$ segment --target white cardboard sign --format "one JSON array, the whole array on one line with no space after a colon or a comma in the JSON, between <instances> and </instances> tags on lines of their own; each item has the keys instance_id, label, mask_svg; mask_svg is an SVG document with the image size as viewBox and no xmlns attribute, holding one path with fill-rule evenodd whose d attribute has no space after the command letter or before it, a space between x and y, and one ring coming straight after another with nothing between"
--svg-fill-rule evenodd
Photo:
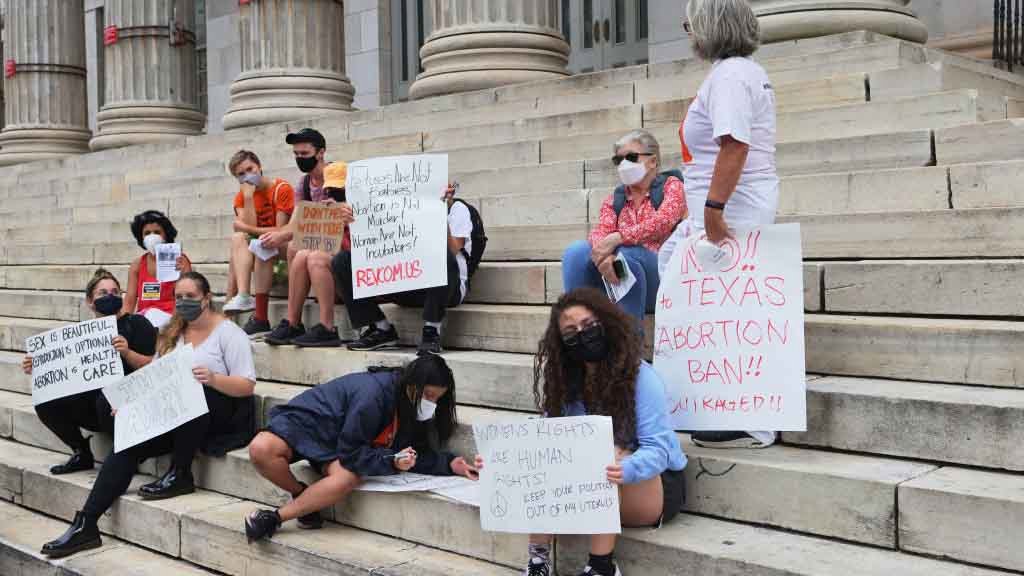
<instances>
[{"instance_id":1,"label":"white cardboard sign","mask_svg":"<svg viewBox=\"0 0 1024 576\"><path fill-rule=\"evenodd\" d=\"M662 276L656 307L654 342L654 366L665 382L669 410L676 430L755 430L806 431L806 392L802 262L799 223L766 226L738 234L721 245L725 252L709 250L703 233L689 237L677 247Z\"/></svg>"},{"instance_id":2,"label":"white cardboard sign","mask_svg":"<svg viewBox=\"0 0 1024 576\"><path fill-rule=\"evenodd\" d=\"M447 281L447 207L442 198L448 180L448 156L432 154L375 158L349 164L346 183L346 197L353 210L355 221L350 226L354 297L358 299L444 285Z\"/></svg>"},{"instance_id":3,"label":"white cardboard sign","mask_svg":"<svg viewBox=\"0 0 1024 576\"><path fill-rule=\"evenodd\" d=\"M110 404L117 412L115 418L114 451L119 452L165 433L208 412L203 386L192 375L194 351L190 344L178 348L103 390Z\"/></svg>"},{"instance_id":4,"label":"white cardboard sign","mask_svg":"<svg viewBox=\"0 0 1024 576\"><path fill-rule=\"evenodd\" d=\"M157 244L155 257L157 262L157 280L162 283L165 282L176 282L180 277L180 272L177 268L177 260L182 254L180 243Z\"/></svg>"},{"instance_id":5,"label":"white cardboard sign","mask_svg":"<svg viewBox=\"0 0 1024 576\"><path fill-rule=\"evenodd\" d=\"M606 467L616 462L611 418L603 416L582 416L578 417L515 419L480 423L473 426L476 445L485 463L480 475L479 500L481 524L483 531L498 532L562 534L608 534L621 532L617 486L607 481Z\"/></svg>"},{"instance_id":6,"label":"white cardboard sign","mask_svg":"<svg viewBox=\"0 0 1024 576\"><path fill-rule=\"evenodd\" d=\"M25 349L32 358L32 393L33 405L101 388L120 380L124 375L120 356L113 346L112 339L118 335L116 316L108 316L61 327L27 338L25 342Z\"/></svg>"}]
</instances>

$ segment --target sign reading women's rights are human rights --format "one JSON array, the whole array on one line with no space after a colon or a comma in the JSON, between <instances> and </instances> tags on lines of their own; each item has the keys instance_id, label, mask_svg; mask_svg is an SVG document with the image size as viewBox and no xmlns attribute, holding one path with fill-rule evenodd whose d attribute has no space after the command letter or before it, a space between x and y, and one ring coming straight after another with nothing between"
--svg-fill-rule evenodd
<instances>
[{"instance_id":1,"label":"sign reading women's rights are human rights","mask_svg":"<svg viewBox=\"0 0 1024 576\"><path fill-rule=\"evenodd\" d=\"M354 296L356 299L447 285L447 206L442 197L447 187L448 171L448 156L435 154L375 158L349 164L346 185L346 197L352 207L355 221L350 225Z\"/></svg>"},{"instance_id":2,"label":"sign reading women's rights are human rights","mask_svg":"<svg viewBox=\"0 0 1024 576\"><path fill-rule=\"evenodd\" d=\"M654 366L664 381L673 424L677 430L755 430L806 431L806 396L802 261L799 224L783 224L758 228L729 238L716 249L702 234L691 236L677 247L661 279L656 310L654 342Z\"/></svg>"}]
</instances>

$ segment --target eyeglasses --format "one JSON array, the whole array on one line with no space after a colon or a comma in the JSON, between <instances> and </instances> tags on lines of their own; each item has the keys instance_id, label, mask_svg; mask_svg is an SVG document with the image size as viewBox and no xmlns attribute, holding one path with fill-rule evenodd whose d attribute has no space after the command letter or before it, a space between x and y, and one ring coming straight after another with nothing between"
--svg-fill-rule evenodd
<instances>
[{"instance_id":1,"label":"eyeglasses","mask_svg":"<svg viewBox=\"0 0 1024 576\"><path fill-rule=\"evenodd\" d=\"M692 33L692 28L691 24L688 19L683 19L682 22L682 26L683 30L687 33Z\"/></svg>"},{"instance_id":2,"label":"eyeglasses","mask_svg":"<svg viewBox=\"0 0 1024 576\"><path fill-rule=\"evenodd\" d=\"M627 160L635 164L639 159L640 156L650 156L654 154L650 153L643 153L631 152L624 155L614 155L612 158L612 162L615 166L619 166L623 160Z\"/></svg>"},{"instance_id":3,"label":"eyeglasses","mask_svg":"<svg viewBox=\"0 0 1024 576\"><path fill-rule=\"evenodd\" d=\"M581 337L581 333L592 328L601 326L601 322L595 319L589 322L569 333L562 333L561 336L563 342L566 346L571 348L579 345Z\"/></svg>"}]
</instances>

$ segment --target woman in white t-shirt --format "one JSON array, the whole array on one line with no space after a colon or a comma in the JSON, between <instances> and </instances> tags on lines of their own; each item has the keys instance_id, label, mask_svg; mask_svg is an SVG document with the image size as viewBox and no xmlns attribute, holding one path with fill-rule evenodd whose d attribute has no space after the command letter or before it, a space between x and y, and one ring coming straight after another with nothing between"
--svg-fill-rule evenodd
<instances>
[{"instance_id":1,"label":"woman in white t-shirt","mask_svg":"<svg viewBox=\"0 0 1024 576\"><path fill-rule=\"evenodd\" d=\"M779 191L775 157L776 124L774 91L765 70L750 57L759 47L759 22L746 0L689 0L686 28L697 56L711 63L711 69L697 93L680 128L689 218L678 226L659 251L659 271L663 272L676 247L691 235L706 233L708 240L716 244L741 231L774 222ZM709 447L766 447L775 442L775 432L695 432L693 439L696 444Z\"/></svg>"},{"instance_id":2,"label":"woman in white t-shirt","mask_svg":"<svg viewBox=\"0 0 1024 576\"><path fill-rule=\"evenodd\" d=\"M64 534L43 546L42 553L51 558L58 558L100 546L101 541L97 525L98 520L128 488L139 464L146 459L168 454L172 455L171 469L159 480L139 487L139 497L148 500L164 499L193 492L195 488L191 471L192 460L199 450L217 456L247 445L255 433L255 405L254 401L255 369L249 338L241 328L211 308L212 296L207 278L195 272L185 272L174 285L175 313L160 335L157 346L157 355L167 355L178 347L189 344L194 347L193 376L202 384L209 412L157 437L110 455L104 462L82 509Z\"/></svg>"}]
</instances>

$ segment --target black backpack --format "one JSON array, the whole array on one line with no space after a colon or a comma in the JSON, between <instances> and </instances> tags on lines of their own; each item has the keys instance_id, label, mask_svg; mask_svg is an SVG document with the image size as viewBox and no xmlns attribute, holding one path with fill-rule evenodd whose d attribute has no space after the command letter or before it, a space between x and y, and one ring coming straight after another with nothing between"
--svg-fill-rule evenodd
<instances>
[{"instance_id":1,"label":"black backpack","mask_svg":"<svg viewBox=\"0 0 1024 576\"><path fill-rule=\"evenodd\" d=\"M652 206L656 211L659 210L664 198L664 186L669 177L675 177L682 181L683 177L682 173L677 169L670 169L659 174L654 180L651 185L649 195L649 199ZM620 184L614 191L613 202L613 208L617 217L620 215L626 203L626 199L625 186Z\"/></svg>"},{"instance_id":2,"label":"black backpack","mask_svg":"<svg viewBox=\"0 0 1024 576\"><path fill-rule=\"evenodd\" d=\"M469 278L472 278L480 263L488 241L481 216L479 212L475 207L461 199L457 198L453 201L462 204L468 209L470 216L472 225L471 240L472 245L471 252L467 253L464 247L462 250L463 255L466 259Z\"/></svg>"}]
</instances>

